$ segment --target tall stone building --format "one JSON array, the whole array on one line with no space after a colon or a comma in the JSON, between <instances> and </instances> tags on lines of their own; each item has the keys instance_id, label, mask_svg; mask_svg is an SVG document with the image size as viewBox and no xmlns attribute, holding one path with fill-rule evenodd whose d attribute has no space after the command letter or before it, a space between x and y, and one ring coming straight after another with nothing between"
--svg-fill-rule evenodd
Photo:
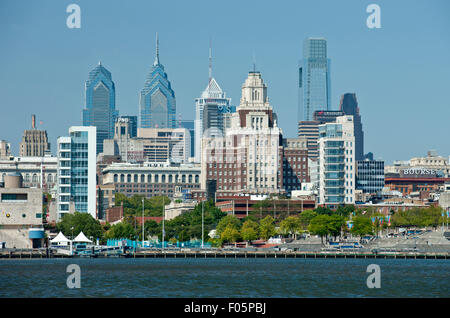
<instances>
[{"instance_id":1,"label":"tall stone building","mask_svg":"<svg viewBox=\"0 0 450 318\"><path fill-rule=\"evenodd\" d=\"M36 119L35 115L32 115L32 130L25 130L22 140L20 144L20 157L42 157L50 151L50 143L48 142L47 131L45 130L40 130L36 129Z\"/></svg>"},{"instance_id":2,"label":"tall stone building","mask_svg":"<svg viewBox=\"0 0 450 318\"><path fill-rule=\"evenodd\" d=\"M130 122L128 118L119 118L116 122L114 139L105 139L103 156L120 156L123 162L137 163L148 162L162 162L185 163L189 161L191 146L191 140L189 130L185 128L137 128L137 137L131 138Z\"/></svg>"},{"instance_id":3,"label":"tall stone building","mask_svg":"<svg viewBox=\"0 0 450 318\"><path fill-rule=\"evenodd\" d=\"M7 158L11 155L11 151L10 150L11 148L10 143L4 140L0 140L0 159Z\"/></svg>"},{"instance_id":4,"label":"tall stone building","mask_svg":"<svg viewBox=\"0 0 450 318\"><path fill-rule=\"evenodd\" d=\"M302 138L306 138L307 140L308 157L312 159L317 159L319 154L318 151L319 125L331 122L335 122L337 117L345 115L343 111L316 110L313 114L313 121L300 121L298 124L298 136Z\"/></svg>"},{"instance_id":5,"label":"tall stone building","mask_svg":"<svg viewBox=\"0 0 450 318\"><path fill-rule=\"evenodd\" d=\"M239 193L243 192L252 193L279 193L282 186L282 171L280 171L283 153L282 148L282 131L277 125L277 118L270 105L267 93L267 87L262 78L260 72L250 71L242 87L242 95L240 103L232 117L231 128L227 130L225 136L204 135L202 141L202 189L206 189L207 180L216 180L217 192Z\"/></svg>"}]
</instances>

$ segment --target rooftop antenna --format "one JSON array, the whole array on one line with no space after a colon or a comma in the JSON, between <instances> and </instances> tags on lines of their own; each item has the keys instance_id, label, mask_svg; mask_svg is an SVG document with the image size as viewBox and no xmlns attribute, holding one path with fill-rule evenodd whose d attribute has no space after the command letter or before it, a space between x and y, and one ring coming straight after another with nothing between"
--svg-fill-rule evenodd
<instances>
[{"instance_id":1,"label":"rooftop antenna","mask_svg":"<svg viewBox=\"0 0 450 318\"><path fill-rule=\"evenodd\" d=\"M256 59L254 49L253 52L253 72L256 72Z\"/></svg>"},{"instance_id":2,"label":"rooftop antenna","mask_svg":"<svg viewBox=\"0 0 450 318\"><path fill-rule=\"evenodd\" d=\"M211 37L209 40L209 82L211 82L212 76L212 52Z\"/></svg>"},{"instance_id":3,"label":"rooftop antenna","mask_svg":"<svg viewBox=\"0 0 450 318\"><path fill-rule=\"evenodd\" d=\"M159 65L159 45L158 32L156 32L156 52L154 65Z\"/></svg>"}]
</instances>

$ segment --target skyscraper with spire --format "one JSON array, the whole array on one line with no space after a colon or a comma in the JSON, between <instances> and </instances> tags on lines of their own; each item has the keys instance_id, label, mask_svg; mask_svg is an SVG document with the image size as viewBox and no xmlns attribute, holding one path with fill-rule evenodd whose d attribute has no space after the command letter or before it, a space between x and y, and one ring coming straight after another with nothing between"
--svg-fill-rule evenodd
<instances>
[{"instance_id":1,"label":"skyscraper with spire","mask_svg":"<svg viewBox=\"0 0 450 318\"><path fill-rule=\"evenodd\" d=\"M195 99L196 104L195 127L195 161L200 163L201 157L201 152L202 138L206 130L208 134L213 133L224 134L228 121L225 114L231 113L235 111L235 107L231 106L231 98L228 98L212 75L212 52L211 43L210 41L209 56L209 74L208 85L202 93L200 97Z\"/></svg>"},{"instance_id":2,"label":"skyscraper with spire","mask_svg":"<svg viewBox=\"0 0 450 318\"><path fill-rule=\"evenodd\" d=\"M168 79L168 77L164 70L164 66L160 63L159 54L159 45L158 34L156 34L156 51L154 63L148 75L143 88L140 93L139 110L139 128L177 128L176 111L176 103L175 94Z\"/></svg>"},{"instance_id":3,"label":"skyscraper with spire","mask_svg":"<svg viewBox=\"0 0 450 318\"><path fill-rule=\"evenodd\" d=\"M114 134L114 124L118 114L115 108L115 86L110 72L99 62L97 66L89 73L89 77L85 84L85 107L82 112L83 126L93 126L97 127L97 141L96 150L97 154L103 152L103 140L113 138Z\"/></svg>"}]
</instances>

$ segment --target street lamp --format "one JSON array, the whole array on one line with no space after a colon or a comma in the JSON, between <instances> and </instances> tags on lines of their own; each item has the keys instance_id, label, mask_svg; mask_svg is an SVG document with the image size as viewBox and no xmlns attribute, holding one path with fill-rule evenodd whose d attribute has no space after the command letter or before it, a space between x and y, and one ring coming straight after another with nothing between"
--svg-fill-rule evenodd
<instances>
[{"instance_id":1,"label":"street lamp","mask_svg":"<svg viewBox=\"0 0 450 318\"><path fill-rule=\"evenodd\" d=\"M142 198L142 249L144 246L144 198Z\"/></svg>"},{"instance_id":2,"label":"street lamp","mask_svg":"<svg viewBox=\"0 0 450 318\"><path fill-rule=\"evenodd\" d=\"M181 232L182 238L181 236L181 241L184 242L183 238L184 240L184 224L180 225L182 226L182 230Z\"/></svg>"},{"instance_id":3,"label":"street lamp","mask_svg":"<svg viewBox=\"0 0 450 318\"><path fill-rule=\"evenodd\" d=\"M164 249L165 230L165 198L163 195L163 219L162 223L163 221L162 230L162 249Z\"/></svg>"},{"instance_id":4,"label":"street lamp","mask_svg":"<svg viewBox=\"0 0 450 318\"><path fill-rule=\"evenodd\" d=\"M74 227L73 226L71 227L72 233L72 240L70 242L70 254L73 255L73 239L74 239L73 235L73 231Z\"/></svg>"},{"instance_id":5,"label":"street lamp","mask_svg":"<svg viewBox=\"0 0 450 318\"><path fill-rule=\"evenodd\" d=\"M204 244L204 201L202 201L202 244L201 246L203 250Z\"/></svg>"}]
</instances>

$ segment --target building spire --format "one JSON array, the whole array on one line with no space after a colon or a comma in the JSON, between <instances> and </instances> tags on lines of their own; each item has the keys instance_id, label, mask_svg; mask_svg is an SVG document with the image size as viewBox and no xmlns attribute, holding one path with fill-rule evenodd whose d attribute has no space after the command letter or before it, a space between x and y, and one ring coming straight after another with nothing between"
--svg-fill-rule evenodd
<instances>
[{"instance_id":1,"label":"building spire","mask_svg":"<svg viewBox=\"0 0 450 318\"><path fill-rule=\"evenodd\" d=\"M211 82L212 76L212 52L211 43L211 39L210 37L209 44L209 82Z\"/></svg>"},{"instance_id":2,"label":"building spire","mask_svg":"<svg viewBox=\"0 0 450 318\"><path fill-rule=\"evenodd\" d=\"M253 72L256 72L256 61L255 52L253 49Z\"/></svg>"},{"instance_id":3,"label":"building spire","mask_svg":"<svg viewBox=\"0 0 450 318\"><path fill-rule=\"evenodd\" d=\"M159 47L158 32L156 32L156 51L154 64L155 66L160 64L159 59Z\"/></svg>"}]
</instances>

